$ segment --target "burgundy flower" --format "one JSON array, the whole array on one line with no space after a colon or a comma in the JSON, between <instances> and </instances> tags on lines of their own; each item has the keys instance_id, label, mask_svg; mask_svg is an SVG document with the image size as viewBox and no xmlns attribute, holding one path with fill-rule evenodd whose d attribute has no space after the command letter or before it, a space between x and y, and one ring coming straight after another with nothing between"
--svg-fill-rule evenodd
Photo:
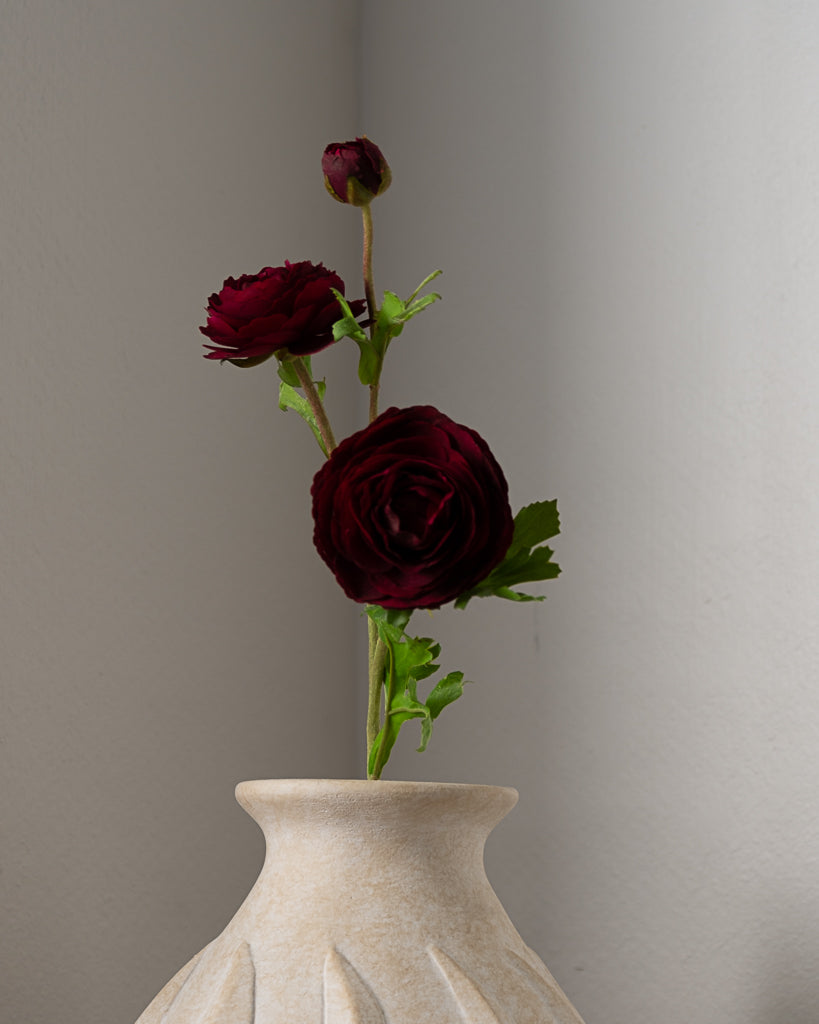
<instances>
[{"instance_id":1,"label":"burgundy flower","mask_svg":"<svg viewBox=\"0 0 819 1024\"><path fill-rule=\"evenodd\" d=\"M512 540L513 522L505 476L484 440L474 430L456 423L431 406L418 406L404 409L390 408L364 429L342 441L316 475L312 487L315 546L346 594L354 600L394 608L434 608L454 599L485 578L503 558Z\"/></svg>"},{"instance_id":2,"label":"burgundy flower","mask_svg":"<svg viewBox=\"0 0 819 1024\"><path fill-rule=\"evenodd\" d=\"M315 265L308 261L293 263L286 261L284 266L264 269L257 274L225 279L221 292L209 296L207 325L199 330L215 344L207 346L206 358L234 361L238 364L253 365L284 349L296 356L308 355L322 350L333 342L332 325L342 317L342 311L331 287L344 294L345 285L339 276L321 264ZM365 300L350 301L352 313L357 316L364 311Z\"/></svg>"},{"instance_id":3,"label":"burgundy flower","mask_svg":"<svg viewBox=\"0 0 819 1024\"><path fill-rule=\"evenodd\" d=\"M330 194L339 201L357 206L366 206L378 195L385 191L391 183L391 170L379 148L365 136L343 143L335 143L326 147L322 159L325 186Z\"/></svg>"}]
</instances>

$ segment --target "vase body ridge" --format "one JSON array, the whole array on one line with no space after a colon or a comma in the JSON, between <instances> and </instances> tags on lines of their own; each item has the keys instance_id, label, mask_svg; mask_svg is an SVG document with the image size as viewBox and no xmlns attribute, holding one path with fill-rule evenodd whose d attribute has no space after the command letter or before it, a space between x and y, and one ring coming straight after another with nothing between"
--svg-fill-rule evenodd
<instances>
[{"instance_id":1,"label":"vase body ridge","mask_svg":"<svg viewBox=\"0 0 819 1024\"><path fill-rule=\"evenodd\" d=\"M452 784L319 780L279 780L240 783L236 799L261 827L266 841L265 863L252 890L224 931L172 979L141 1016L136 1024L583 1024L539 958L522 941L489 884L482 863L486 836L518 800L514 789Z\"/></svg>"}]
</instances>

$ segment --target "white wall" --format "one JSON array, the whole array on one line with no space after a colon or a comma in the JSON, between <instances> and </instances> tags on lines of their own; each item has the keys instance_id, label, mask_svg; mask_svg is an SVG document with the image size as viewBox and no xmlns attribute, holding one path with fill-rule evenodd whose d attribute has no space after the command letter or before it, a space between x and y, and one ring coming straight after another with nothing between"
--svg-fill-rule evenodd
<instances>
[{"instance_id":1,"label":"white wall","mask_svg":"<svg viewBox=\"0 0 819 1024\"><path fill-rule=\"evenodd\" d=\"M357 273L355 220L303 174L328 140L366 130L390 156L396 181L376 209L377 286L406 291L437 265L445 298L395 342L384 402L431 401L483 432L509 475L515 504L556 495L565 521L557 552L565 571L543 606L484 605L432 618L448 663L476 679L462 703L444 714L423 759L404 741L390 775L517 784L522 803L490 843L489 872L513 918L592 1024L815 1024L819 1002L819 893L817 637L817 354L818 11L804 3L422 0L365 2L363 40L358 39L354 2L0 2L0 293L2 300L0 590L0 844L0 1019L91 1024L133 1019L174 969L218 931L250 884L262 852L254 827L232 802L232 783L248 776L359 774L359 723L329 666L361 656L352 613L311 551L306 495L315 457L302 423L277 413L271 376L210 364L199 357L202 304L224 277L290 258L322 258L352 282ZM317 645L304 622L306 604L331 633ZM336 413L349 424L355 396L337 393ZM367 54L357 116L357 54ZM332 370L349 370L344 351L326 357Z\"/></svg>"},{"instance_id":2,"label":"white wall","mask_svg":"<svg viewBox=\"0 0 819 1024\"><path fill-rule=\"evenodd\" d=\"M444 302L399 343L388 386L396 403L430 400L482 431L507 471L516 503L557 496L566 528L556 547L565 572L542 605L439 614L427 629L444 640L448 666L465 668L478 681L459 706L442 715L426 761L402 750L396 774L516 783L522 800L490 850L490 874L523 935L540 951L590 1024L812 1024L819 1019L819 696L816 685L819 558L817 199L819 195L819 7L805 3L741 2L457 2L417 0L408 19L404 3L366 3L365 127L394 163L394 186L377 211L383 285L405 289L433 265L443 265Z\"/></svg>"},{"instance_id":3,"label":"white wall","mask_svg":"<svg viewBox=\"0 0 819 1024\"><path fill-rule=\"evenodd\" d=\"M302 422L277 410L275 373L267 367L247 372L203 360L199 330L207 297L226 277L298 257L323 259L344 274L358 273L354 234L323 190L319 160L327 140L355 131L354 3L164 0L4 0L0 5L0 300L3 352L0 385L2 512L0 516L0 848L0 1021L31 1024L132 1022L173 971L222 928L256 875L263 847L257 828L233 802L233 785L248 776L355 774L345 688L328 686L328 657L307 622L323 621L324 640L342 662L351 645L350 611L312 550L308 488L319 454ZM335 409L345 415L349 396L337 396Z\"/></svg>"}]
</instances>

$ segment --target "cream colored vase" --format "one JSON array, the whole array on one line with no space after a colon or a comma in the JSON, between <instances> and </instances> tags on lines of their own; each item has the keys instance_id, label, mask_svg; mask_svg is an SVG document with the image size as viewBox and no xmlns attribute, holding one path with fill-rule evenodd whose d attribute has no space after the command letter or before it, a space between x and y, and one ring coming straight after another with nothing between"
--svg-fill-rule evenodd
<instances>
[{"instance_id":1,"label":"cream colored vase","mask_svg":"<svg viewBox=\"0 0 819 1024\"><path fill-rule=\"evenodd\" d=\"M264 867L250 894L222 934L184 967L144 1011L137 1024L564 1024L583 1023L541 961L522 941L488 882L483 867L483 847L488 834L517 801L517 792L507 788L432 783L293 780L244 782L237 787L237 800L262 828L268 845Z\"/></svg>"}]
</instances>

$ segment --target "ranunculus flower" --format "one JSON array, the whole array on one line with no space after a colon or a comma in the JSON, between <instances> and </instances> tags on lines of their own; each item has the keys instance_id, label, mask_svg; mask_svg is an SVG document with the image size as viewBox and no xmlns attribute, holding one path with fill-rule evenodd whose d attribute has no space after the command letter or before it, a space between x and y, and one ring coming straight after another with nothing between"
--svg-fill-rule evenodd
<instances>
[{"instance_id":1,"label":"ranunculus flower","mask_svg":"<svg viewBox=\"0 0 819 1024\"><path fill-rule=\"evenodd\" d=\"M504 556L512 540L513 522L505 476L484 440L473 429L457 424L432 406L388 409L367 427L342 441L316 475L312 487L315 546L347 595L354 600L394 608L435 608L454 599L485 578Z\"/></svg>"},{"instance_id":2,"label":"ranunculus flower","mask_svg":"<svg viewBox=\"0 0 819 1024\"><path fill-rule=\"evenodd\" d=\"M199 330L215 344L207 346L206 358L232 361L241 364L253 365L284 349L296 356L311 355L333 343L332 325L344 315L331 287L344 294L345 286L340 277L320 263L316 265L308 261L293 263L286 261L284 266L263 268L258 274L225 279L221 292L209 296L207 325ZM365 300L350 301L352 313L357 316L364 311Z\"/></svg>"},{"instance_id":3,"label":"ranunculus flower","mask_svg":"<svg viewBox=\"0 0 819 1024\"><path fill-rule=\"evenodd\" d=\"M366 137L361 137L351 141L328 145L325 149L322 160L325 186L330 194L339 201L357 206L366 206L378 195L385 191L391 183L391 169L379 148Z\"/></svg>"}]
</instances>

